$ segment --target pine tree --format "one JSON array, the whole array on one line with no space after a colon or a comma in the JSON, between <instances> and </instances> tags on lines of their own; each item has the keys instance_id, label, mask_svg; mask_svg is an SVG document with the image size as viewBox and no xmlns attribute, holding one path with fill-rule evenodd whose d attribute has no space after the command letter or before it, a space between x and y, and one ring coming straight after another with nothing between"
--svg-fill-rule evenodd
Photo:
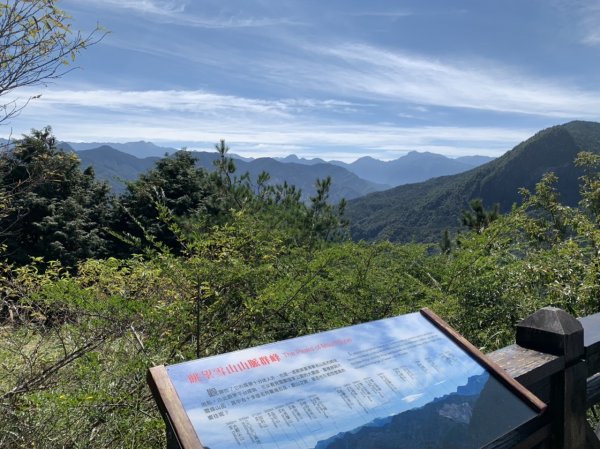
<instances>
[{"instance_id":1,"label":"pine tree","mask_svg":"<svg viewBox=\"0 0 600 449\"><path fill-rule=\"evenodd\" d=\"M469 201L470 210L463 211L461 215L461 220L462 224L470 229L480 233L494 221L499 217L499 204L494 204L491 210L486 210L483 205L483 201L478 198Z\"/></svg>"},{"instance_id":2,"label":"pine tree","mask_svg":"<svg viewBox=\"0 0 600 449\"><path fill-rule=\"evenodd\" d=\"M85 258L106 256L109 244L103 233L103 228L108 225L112 199L108 184L97 181L91 167L82 172L77 154L64 152L58 148L48 126L42 130L35 130L15 143L13 147L0 155L0 191L4 193L2 214L0 218L0 234L6 247L6 255L11 261L21 264L29 262L31 257L42 257L48 260L58 260L70 266Z\"/></svg>"}]
</instances>

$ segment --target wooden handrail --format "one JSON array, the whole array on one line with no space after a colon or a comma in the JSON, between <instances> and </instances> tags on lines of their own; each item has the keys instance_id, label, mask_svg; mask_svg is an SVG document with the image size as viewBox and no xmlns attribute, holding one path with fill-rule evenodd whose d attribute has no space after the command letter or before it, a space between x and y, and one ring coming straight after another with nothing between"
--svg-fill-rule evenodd
<instances>
[{"instance_id":1,"label":"wooden handrail","mask_svg":"<svg viewBox=\"0 0 600 449\"><path fill-rule=\"evenodd\" d=\"M600 449L600 441L586 420L586 409L600 402L600 313L577 320L562 310L554 308L543 308L521 322L517 329L517 344L506 347L488 354L488 357L501 367L512 377L549 405L550 433L538 447L552 449Z\"/></svg>"}]
</instances>

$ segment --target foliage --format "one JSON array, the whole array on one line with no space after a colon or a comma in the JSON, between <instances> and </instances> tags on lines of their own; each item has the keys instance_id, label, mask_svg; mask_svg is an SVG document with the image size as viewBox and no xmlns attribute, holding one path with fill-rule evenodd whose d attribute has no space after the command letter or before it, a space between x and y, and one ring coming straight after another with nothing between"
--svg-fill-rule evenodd
<instances>
[{"instance_id":1,"label":"foliage","mask_svg":"<svg viewBox=\"0 0 600 449\"><path fill-rule=\"evenodd\" d=\"M0 235L4 241L7 259L24 265L33 257L45 257L52 260L59 260L68 265L74 265L76 261L91 257L101 257L107 254L108 244L101 231L108 224L111 199L108 186L95 180L93 169L80 170L78 157L72 153L66 153L58 149L49 127L22 138L9 150L0 154L0 189L3 209L0 215Z\"/></svg>"},{"instance_id":2,"label":"foliage","mask_svg":"<svg viewBox=\"0 0 600 449\"><path fill-rule=\"evenodd\" d=\"M454 248L446 231L442 250L423 244L357 243L348 240L345 202L330 205L331 178L318 180L308 203L293 185L273 183L265 172L253 183L247 174L239 175L224 140L218 144L214 173L200 168L192 154L184 151L158 161L154 168L129 185L115 212L107 185L96 181L93 170L80 171L78 157L58 150L49 128L31 133L0 156L0 231L4 258L0 268L0 447L145 447L165 447L164 426L144 381L148 367L167 364L431 307L480 348L492 350L512 342L516 323L542 306L560 306L576 316L600 312L600 126L577 121L543 131L498 160L467 173L400 188L350 203L358 237L406 240L437 239L443 229L456 230L458 218L470 198L479 197L488 204L502 201L503 216L485 210L482 203L472 203L464 222L474 231L459 235ZM51 1L19 0L0 3L0 95L62 74L61 65L96 38L70 34L68 17ZM116 250L101 230L109 226L129 244ZM19 111L17 104L7 104L0 122ZM531 172L530 167L555 168L557 174ZM578 156L575 169L570 160L584 147L591 151ZM522 202L509 209L516 201L517 187L521 187Z\"/></svg>"},{"instance_id":3,"label":"foliage","mask_svg":"<svg viewBox=\"0 0 600 449\"><path fill-rule=\"evenodd\" d=\"M182 218L200 214L214 216L220 212L211 205L212 198L217 194L217 187L211 182L211 178L205 170L196 167L194 158L190 152L180 150L171 157L166 157L157 161L154 168L146 173L141 175L137 181L129 183L125 194L120 197L119 204L119 210L113 228L116 232L127 233L138 238L151 237L172 247L176 244L176 240L167 223L159 218L162 211L167 211L173 216Z\"/></svg>"},{"instance_id":4,"label":"foliage","mask_svg":"<svg viewBox=\"0 0 600 449\"><path fill-rule=\"evenodd\" d=\"M442 240L440 242L440 250L441 250L443 254L449 254L452 250L453 244L448 230L446 229L443 234Z\"/></svg>"},{"instance_id":5,"label":"foliage","mask_svg":"<svg viewBox=\"0 0 600 449\"><path fill-rule=\"evenodd\" d=\"M367 245L355 249L352 243L312 249L303 246L289 247L284 230L266 228L252 214L237 212L232 223L214 226L205 233L185 237L183 254L176 255L164 250L125 260L90 260L79 265L76 274L70 274L57 264L41 273L33 266L17 268L6 266L1 291L3 320L2 335L3 361L0 385L0 418L6 426L0 433L0 444L18 447L34 444L46 447L112 447L117 446L158 447L164 445L161 420L145 387L144 373L148 367L227 351L407 310L408 304L400 305L396 297L401 288L395 281L409 272L412 278L402 286L404 298L418 298L429 289L418 278L427 278L422 269L409 255L413 254L424 262L428 259L423 248L401 249L388 244L375 249ZM404 267L394 267L393 259L407 261ZM377 308L369 307L370 300L376 300Z\"/></svg>"},{"instance_id":6,"label":"foliage","mask_svg":"<svg viewBox=\"0 0 600 449\"><path fill-rule=\"evenodd\" d=\"M33 86L64 75L78 53L101 38L99 28L86 36L72 32L70 18L64 11L57 7L55 0L5 0L0 3L0 96L6 96L16 89L27 86ZM15 115L24 107L14 99L1 106L0 123Z\"/></svg>"},{"instance_id":7,"label":"foliage","mask_svg":"<svg viewBox=\"0 0 600 449\"><path fill-rule=\"evenodd\" d=\"M473 231L480 233L494 221L499 217L499 203L494 204L491 210L486 210L483 205L483 201L479 198L476 198L469 201L470 210L463 211L461 215L461 221L464 226Z\"/></svg>"},{"instance_id":8,"label":"foliage","mask_svg":"<svg viewBox=\"0 0 600 449\"><path fill-rule=\"evenodd\" d=\"M582 198L581 206L586 210L596 217L596 220L600 219L600 155L589 152L580 152L575 162L576 165L585 168L587 173L582 176L581 181L581 187L580 191Z\"/></svg>"},{"instance_id":9,"label":"foliage","mask_svg":"<svg viewBox=\"0 0 600 449\"><path fill-rule=\"evenodd\" d=\"M310 198L309 206L301 201L302 192L287 184L270 184L268 173L262 173L254 186L248 174L238 175L235 162L228 154L229 149L222 139L215 147L218 156L214 161L215 171L209 172L198 166L192 152L180 151L173 156L159 160L154 168L134 182L129 183L127 192L119 199L121 212L114 227L117 232L124 232L135 238L142 248L156 243L163 244L176 251L182 250L180 244L184 234L203 232L215 225L229 223L235 220L238 212L253 215L271 229L285 229L287 237L297 244L303 242L311 247L325 241L337 241L347 237L347 222L342 218L346 202L342 201L336 206L329 204L328 199L331 186L331 178L316 181L316 195Z\"/></svg>"},{"instance_id":10,"label":"foliage","mask_svg":"<svg viewBox=\"0 0 600 449\"><path fill-rule=\"evenodd\" d=\"M0 419L3 423L0 435L0 447L119 447L126 442L136 447L140 432L144 432L143 447L158 447L163 440L159 419L154 416L143 387L145 369L157 360L149 357L136 335L154 322L153 285L151 274L133 261L126 266L113 259L102 263L93 260L82 266L79 277L73 278L58 264L41 273L33 266L17 268L5 266L1 289L2 312L9 317L0 329L2 369L0 384ZM134 421L136 429L129 428Z\"/></svg>"}]
</instances>

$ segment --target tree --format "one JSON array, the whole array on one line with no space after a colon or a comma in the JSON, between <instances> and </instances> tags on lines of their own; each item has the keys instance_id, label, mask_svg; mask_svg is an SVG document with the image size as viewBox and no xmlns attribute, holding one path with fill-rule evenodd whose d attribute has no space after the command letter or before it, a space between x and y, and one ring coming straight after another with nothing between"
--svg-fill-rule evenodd
<instances>
[{"instance_id":1,"label":"tree","mask_svg":"<svg viewBox=\"0 0 600 449\"><path fill-rule=\"evenodd\" d=\"M474 230L478 233L481 233L489 224L497 219L499 215L499 204L494 204L491 210L486 210L481 199L477 198L469 201L470 210L463 211L461 215L461 223L469 228L469 229Z\"/></svg>"},{"instance_id":2,"label":"tree","mask_svg":"<svg viewBox=\"0 0 600 449\"><path fill-rule=\"evenodd\" d=\"M597 222L600 221L600 155L590 152L580 152L577 157L575 163L578 167L582 167L586 172L581 178L581 184L580 191L582 199L580 205L593 216Z\"/></svg>"},{"instance_id":3,"label":"tree","mask_svg":"<svg viewBox=\"0 0 600 449\"><path fill-rule=\"evenodd\" d=\"M79 158L73 153L67 153L58 149L49 127L22 138L10 150L0 154L0 192L10 192L10 201L0 217L0 234L6 246L6 254L10 260L22 264L29 262L31 257L41 257L60 260L67 265L72 265L84 258L104 256L107 242L102 233L102 228L107 225L111 207L110 189L108 184L97 181L91 168L81 171Z\"/></svg>"},{"instance_id":4,"label":"tree","mask_svg":"<svg viewBox=\"0 0 600 449\"><path fill-rule=\"evenodd\" d=\"M442 240L441 240L440 244L440 248L443 254L450 254L452 251L452 242L449 235L449 231L446 229L443 234Z\"/></svg>"},{"instance_id":5,"label":"tree","mask_svg":"<svg viewBox=\"0 0 600 449\"><path fill-rule=\"evenodd\" d=\"M347 229L348 223L343 217L346 205L345 199L342 199L337 206L332 205L328 203L329 193L332 182L330 175L324 179L317 179L315 183L316 189L316 195L310 197L310 202L307 227L311 230L311 238L319 238L328 241L338 241L346 239L348 235Z\"/></svg>"},{"instance_id":6,"label":"tree","mask_svg":"<svg viewBox=\"0 0 600 449\"><path fill-rule=\"evenodd\" d=\"M0 0L0 97L12 97L0 103L0 125L18 113L35 97L29 96L24 99L17 98L12 95L17 88L40 85L49 80L55 79L72 70L69 66L80 51L100 40L105 35L98 27L87 35L72 32L69 16L56 6L57 0ZM47 180L21 174L16 179L16 184L0 177L0 237L5 237L6 232L17 225L21 212L13 208L17 192L22 199L26 193L31 194L33 187ZM0 163L0 172L6 174L14 168L10 166L11 158L3 154ZM45 173L41 170L38 175Z\"/></svg>"},{"instance_id":7,"label":"tree","mask_svg":"<svg viewBox=\"0 0 600 449\"><path fill-rule=\"evenodd\" d=\"M8 95L16 89L27 86L41 85L46 81L60 77L70 70L69 66L80 51L100 40L104 34L97 28L89 34L74 33L71 29L70 17L67 13L56 6L57 0L1 0L0 5L0 97ZM23 102L13 98L0 106L0 124L16 115L34 97L30 97Z\"/></svg>"},{"instance_id":8,"label":"tree","mask_svg":"<svg viewBox=\"0 0 600 449\"><path fill-rule=\"evenodd\" d=\"M170 220L177 220L199 214L208 217L216 216L220 212L218 204L212 197L220 195L218 186L214 183L210 174L205 170L196 166L196 159L190 151L178 151L172 156L164 158L156 162L155 168L140 176L138 180L128 184L127 190L120 198L121 210L115 228L118 232L130 234L135 237L155 239L160 242L165 243L174 249L179 249L177 238L169 228Z\"/></svg>"}]
</instances>

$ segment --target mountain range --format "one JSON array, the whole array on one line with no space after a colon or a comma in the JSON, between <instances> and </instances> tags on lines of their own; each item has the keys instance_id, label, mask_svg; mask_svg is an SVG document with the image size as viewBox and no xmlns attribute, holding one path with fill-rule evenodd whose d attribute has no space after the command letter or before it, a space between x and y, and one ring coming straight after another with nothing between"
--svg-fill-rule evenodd
<instances>
[{"instance_id":1,"label":"mountain range","mask_svg":"<svg viewBox=\"0 0 600 449\"><path fill-rule=\"evenodd\" d=\"M490 159L484 156L474 156L470 159L466 158L454 159L431 153L412 152L393 161L382 161L371 158L362 158L350 164L337 161L327 162L321 159L305 159L292 155L285 158L243 158L234 154L239 175L248 172L254 181L262 171L270 173L272 183L281 183L285 181L302 190L304 200L315 193L315 181L331 175L332 181L330 200L335 203L343 198L352 199L374 192L388 189L393 186L467 170ZM83 167L92 166L98 178L108 181L116 192L122 192L125 188L125 181L135 180L142 173L152 168L159 157L155 156L141 158L135 155L150 152L157 154L162 151L161 157L176 149L157 146L148 142L136 142L124 144L89 144L62 142L59 146L66 151L77 151ZM213 161L218 157L216 152L194 151L194 155L198 161L198 165L210 171L214 168ZM101 146L89 148L94 145Z\"/></svg>"},{"instance_id":2,"label":"mountain range","mask_svg":"<svg viewBox=\"0 0 600 449\"><path fill-rule=\"evenodd\" d=\"M499 203L501 211L508 211L513 204L520 201L519 188L532 190L543 174L552 171L559 177L557 187L562 203L573 206L579 202L578 179L583 173L572 163L579 151L591 151L600 154L600 123L576 121L542 130L499 158L460 174L435 178L424 182L400 186L384 191L373 193L348 202L347 215L351 223L351 231L354 239L402 241L439 241L445 229L455 230L460 227L459 219L461 212L469 207L467 202L474 198L481 198L486 207L490 207L495 203Z\"/></svg>"},{"instance_id":3,"label":"mountain range","mask_svg":"<svg viewBox=\"0 0 600 449\"><path fill-rule=\"evenodd\" d=\"M460 173L493 160L494 158L486 156L466 156L452 159L445 156L429 152L420 152L412 151L405 155L392 161L383 161L368 156L362 157L351 163L334 160L328 161L318 158L310 159L300 158L293 154L283 158L274 158L280 162L313 165L327 163L342 167L355 174L361 178L375 183L384 184L392 187L400 185L424 181L435 177Z\"/></svg>"},{"instance_id":4,"label":"mountain range","mask_svg":"<svg viewBox=\"0 0 600 449\"><path fill-rule=\"evenodd\" d=\"M111 142L63 142L75 151L79 152L82 151L95 149L106 146L138 158L159 157L163 157L167 154L171 154L177 151L175 148L159 146L151 142L143 141L138 141L136 142L119 143Z\"/></svg>"},{"instance_id":5,"label":"mountain range","mask_svg":"<svg viewBox=\"0 0 600 449\"><path fill-rule=\"evenodd\" d=\"M301 164L279 162L271 158L260 158L249 161L235 160L238 174L249 173L251 180L255 181L263 170L269 173L271 177L269 183L282 183L286 181L302 190L304 200L308 200L309 196L315 194L315 180L331 176L332 180L332 187L330 193L330 201L337 202L343 198L355 198L373 192L387 188L388 186L376 184L362 179L342 167L326 164L305 165ZM160 158L156 157L149 157L141 159L108 146L104 145L97 148L79 151L77 153L81 160L82 167L92 166L99 179L107 180L117 193L124 191L127 181L134 181L141 174L151 169ZM211 171L215 168L213 162L217 157L217 153L199 152L193 152L199 166Z\"/></svg>"},{"instance_id":6,"label":"mountain range","mask_svg":"<svg viewBox=\"0 0 600 449\"><path fill-rule=\"evenodd\" d=\"M451 159L436 153L411 151L403 157L390 161L381 161L368 156L360 158L349 164L337 161L331 162L345 168L362 178L373 182L377 182L394 186L419 182L435 177L460 173L493 160L492 157L476 156Z\"/></svg>"}]
</instances>

